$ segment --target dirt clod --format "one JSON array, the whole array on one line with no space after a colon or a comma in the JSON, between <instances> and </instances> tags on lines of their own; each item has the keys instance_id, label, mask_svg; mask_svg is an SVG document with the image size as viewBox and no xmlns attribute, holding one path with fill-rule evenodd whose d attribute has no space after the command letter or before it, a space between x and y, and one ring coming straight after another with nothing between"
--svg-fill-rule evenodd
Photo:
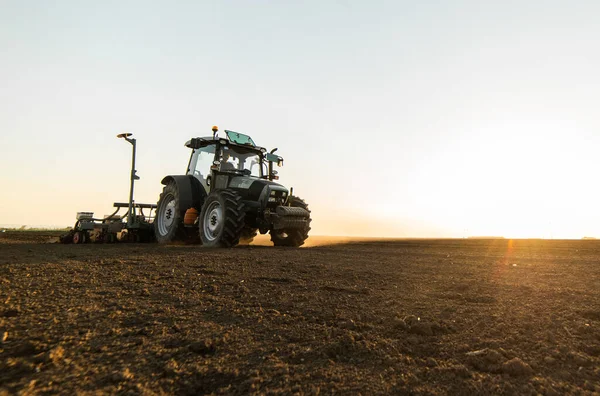
<instances>
[{"instance_id":1,"label":"dirt clod","mask_svg":"<svg viewBox=\"0 0 600 396\"><path fill-rule=\"evenodd\" d=\"M55 364L59 364L62 360L64 358L65 352L64 348L62 346L58 346L54 348L49 352L49 359Z\"/></svg>"},{"instance_id":2,"label":"dirt clod","mask_svg":"<svg viewBox=\"0 0 600 396\"><path fill-rule=\"evenodd\" d=\"M28 340L22 342L12 349L12 356L16 356L18 357L34 355L38 353L38 349L36 345L32 342Z\"/></svg>"},{"instance_id":3,"label":"dirt clod","mask_svg":"<svg viewBox=\"0 0 600 396\"><path fill-rule=\"evenodd\" d=\"M550 356L547 356L543 358L545 363L550 365L555 364L557 360L555 358Z\"/></svg>"},{"instance_id":4,"label":"dirt clod","mask_svg":"<svg viewBox=\"0 0 600 396\"><path fill-rule=\"evenodd\" d=\"M468 362L474 367L479 370L486 372L497 372L500 370L502 362L505 360L504 356L496 350L485 348L487 349L478 350L469 352L466 354Z\"/></svg>"},{"instance_id":5,"label":"dirt clod","mask_svg":"<svg viewBox=\"0 0 600 396\"><path fill-rule=\"evenodd\" d=\"M502 371L510 375L515 376L529 375L533 374L533 370L530 365L524 362L517 357L505 362L502 366Z\"/></svg>"},{"instance_id":6,"label":"dirt clod","mask_svg":"<svg viewBox=\"0 0 600 396\"><path fill-rule=\"evenodd\" d=\"M4 310L1 316L7 318L11 318L16 317L20 314L20 310L18 309L7 309L5 310Z\"/></svg>"},{"instance_id":7,"label":"dirt clod","mask_svg":"<svg viewBox=\"0 0 600 396\"><path fill-rule=\"evenodd\" d=\"M399 329L403 330L408 329L408 326L404 320L400 318L394 318L393 322L393 326L397 329Z\"/></svg>"},{"instance_id":8,"label":"dirt clod","mask_svg":"<svg viewBox=\"0 0 600 396\"><path fill-rule=\"evenodd\" d=\"M418 318L414 315L407 315L403 320L406 325L410 327L411 327L417 323L419 322L419 318Z\"/></svg>"},{"instance_id":9,"label":"dirt clod","mask_svg":"<svg viewBox=\"0 0 600 396\"><path fill-rule=\"evenodd\" d=\"M210 340L201 340L203 341L194 342L189 345L189 349L194 352L198 354L204 354L202 355L212 354L216 351L216 347L214 341Z\"/></svg>"},{"instance_id":10,"label":"dirt clod","mask_svg":"<svg viewBox=\"0 0 600 396\"><path fill-rule=\"evenodd\" d=\"M587 367L593 365L593 361L591 357L584 354L584 353L575 352L571 351L573 352L569 352L568 357L571 360L577 365L583 367Z\"/></svg>"},{"instance_id":11,"label":"dirt clod","mask_svg":"<svg viewBox=\"0 0 600 396\"><path fill-rule=\"evenodd\" d=\"M433 331L432 326L430 323L420 322L422 321L418 321L416 322L410 326L408 331L414 334L421 335L430 336L434 334Z\"/></svg>"}]
</instances>

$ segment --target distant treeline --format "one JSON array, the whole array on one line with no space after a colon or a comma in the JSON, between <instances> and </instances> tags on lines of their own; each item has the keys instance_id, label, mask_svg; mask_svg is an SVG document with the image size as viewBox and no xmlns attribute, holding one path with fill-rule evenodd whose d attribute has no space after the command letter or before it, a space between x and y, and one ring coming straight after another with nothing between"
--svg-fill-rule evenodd
<instances>
[{"instance_id":1,"label":"distant treeline","mask_svg":"<svg viewBox=\"0 0 600 396\"><path fill-rule=\"evenodd\" d=\"M70 227L30 227L26 225L24 225L20 227L0 227L0 230L5 231L64 231L62 230L70 229Z\"/></svg>"}]
</instances>

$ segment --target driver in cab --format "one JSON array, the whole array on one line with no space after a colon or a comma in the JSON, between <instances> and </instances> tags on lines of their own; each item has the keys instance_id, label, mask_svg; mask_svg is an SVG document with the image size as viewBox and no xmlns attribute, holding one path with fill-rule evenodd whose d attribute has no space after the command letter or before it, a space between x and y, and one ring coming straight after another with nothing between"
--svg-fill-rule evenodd
<instances>
[{"instance_id":1,"label":"driver in cab","mask_svg":"<svg viewBox=\"0 0 600 396\"><path fill-rule=\"evenodd\" d=\"M222 156L220 167L220 171L229 171L234 170L236 169L234 164L231 160L230 154L228 150L224 150Z\"/></svg>"}]
</instances>

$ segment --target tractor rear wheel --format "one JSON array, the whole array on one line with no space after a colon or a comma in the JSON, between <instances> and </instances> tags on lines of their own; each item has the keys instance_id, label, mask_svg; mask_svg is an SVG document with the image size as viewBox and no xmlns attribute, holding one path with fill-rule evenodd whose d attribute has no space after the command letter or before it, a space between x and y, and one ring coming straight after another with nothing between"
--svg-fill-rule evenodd
<instances>
[{"instance_id":1,"label":"tractor rear wheel","mask_svg":"<svg viewBox=\"0 0 600 396\"><path fill-rule=\"evenodd\" d=\"M162 243L167 243L183 239L185 235L183 220L183 215L179 203L179 197L180 193L175 182L171 182L164 187L157 204L156 215L154 222L154 229L157 242Z\"/></svg>"},{"instance_id":2,"label":"tractor rear wheel","mask_svg":"<svg viewBox=\"0 0 600 396\"><path fill-rule=\"evenodd\" d=\"M270 233L272 242L276 246L298 247L303 245L305 240L308 238L308 233L310 230L310 224L311 220L309 217L305 228L286 230L288 229L276 230L271 230ZM289 205L292 207L299 207L305 209L310 212L306 203L303 199L293 196L289 196Z\"/></svg>"},{"instance_id":3,"label":"tractor rear wheel","mask_svg":"<svg viewBox=\"0 0 600 396\"><path fill-rule=\"evenodd\" d=\"M204 246L211 247L231 247L238 244L244 225L245 212L241 197L237 192L227 189L222 189L211 192L206 199L202 208L199 219L200 237Z\"/></svg>"}]
</instances>

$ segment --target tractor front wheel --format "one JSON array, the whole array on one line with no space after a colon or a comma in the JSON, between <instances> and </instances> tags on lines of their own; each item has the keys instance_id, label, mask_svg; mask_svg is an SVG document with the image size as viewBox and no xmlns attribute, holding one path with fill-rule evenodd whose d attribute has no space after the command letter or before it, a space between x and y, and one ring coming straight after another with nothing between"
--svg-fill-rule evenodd
<instances>
[{"instance_id":1,"label":"tractor front wheel","mask_svg":"<svg viewBox=\"0 0 600 396\"><path fill-rule=\"evenodd\" d=\"M304 228L286 230L288 229L270 230L271 240L275 246L299 247L303 245L305 240L308 238L308 234L310 230L310 225L311 219L309 218ZM310 212L306 203L303 199L293 196L289 196L289 205L292 207L300 207Z\"/></svg>"},{"instance_id":2,"label":"tractor front wheel","mask_svg":"<svg viewBox=\"0 0 600 396\"><path fill-rule=\"evenodd\" d=\"M199 221L200 231L200 235L203 245L209 247L231 247L238 244L244 225L245 212L241 197L238 193L232 190L223 189L211 192L206 199L201 211Z\"/></svg>"}]
</instances>

